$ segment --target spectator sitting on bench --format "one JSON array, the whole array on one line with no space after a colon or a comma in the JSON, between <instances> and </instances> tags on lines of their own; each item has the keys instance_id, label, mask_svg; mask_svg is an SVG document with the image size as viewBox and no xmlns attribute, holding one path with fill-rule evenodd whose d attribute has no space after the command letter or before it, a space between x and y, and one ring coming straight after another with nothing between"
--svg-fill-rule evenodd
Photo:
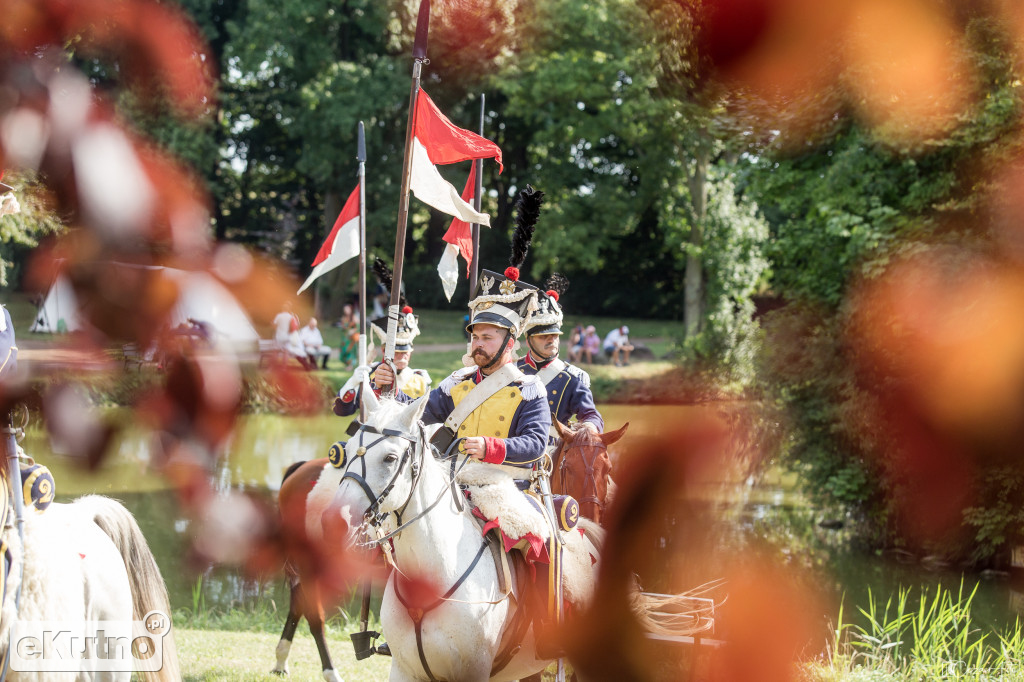
<instances>
[{"instance_id":1,"label":"spectator sitting on bench","mask_svg":"<svg viewBox=\"0 0 1024 682\"><path fill-rule=\"evenodd\" d=\"M570 351L570 356L574 362L584 362L588 364L593 364L594 360L594 355L599 352L601 343L600 338L596 332L596 328L592 325L588 325L584 331L578 343Z\"/></svg>"},{"instance_id":2,"label":"spectator sitting on bench","mask_svg":"<svg viewBox=\"0 0 1024 682\"><path fill-rule=\"evenodd\" d=\"M322 359L321 367L326 371L328 362L332 349L324 344L323 338L318 326L318 322L316 318L310 318L308 323L300 332L300 339L307 355L314 368L316 367L318 357Z\"/></svg>"},{"instance_id":3,"label":"spectator sitting on bench","mask_svg":"<svg viewBox=\"0 0 1024 682\"><path fill-rule=\"evenodd\" d=\"M306 354L304 345L301 340L299 333L299 321L297 316L290 311L290 305L289 308L275 316L273 323L275 327L275 340L278 346L286 356L295 358L306 370L315 370L315 364L311 362Z\"/></svg>"},{"instance_id":4,"label":"spectator sitting on bench","mask_svg":"<svg viewBox=\"0 0 1024 682\"><path fill-rule=\"evenodd\" d=\"M615 366L629 365L629 355L634 348L630 343L628 337L629 328L625 325L613 330L605 337L603 345L605 355L609 357Z\"/></svg>"}]
</instances>

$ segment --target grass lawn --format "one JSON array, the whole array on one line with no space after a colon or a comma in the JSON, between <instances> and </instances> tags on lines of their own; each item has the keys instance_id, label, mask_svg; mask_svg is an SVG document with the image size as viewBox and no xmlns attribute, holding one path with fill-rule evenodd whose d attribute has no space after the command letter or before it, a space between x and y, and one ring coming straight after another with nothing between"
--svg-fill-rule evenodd
<instances>
[{"instance_id":1,"label":"grass lawn","mask_svg":"<svg viewBox=\"0 0 1024 682\"><path fill-rule=\"evenodd\" d=\"M563 343L567 345L571 329L577 324L594 325L602 337L614 327L624 324L630 327L630 337L634 342L647 346L657 359L652 361L637 361L626 367L616 367L606 364L582 365L591 375L596 399L600 401L625 380L644 379L660 375L673 367L670 361L663 359L670 350L674 339L681 331L681 323L669 320L649 320L571 315L565 318ZM465 344L463 312L459 310L433 310L417 309L421 332L415 343L418 349L413 356L412 366L429 372L435 386L452 371L462 366L461 358L465 350ZM20 341L41 345L60 341L61 337L56 335L28 333L36 312L36 307L26 294L8 294L6 301ZM336 351L326 371L318 371L317 375L336 392L352 374L339 363ZM336 349L341 345L341 329L325 323L321 328L326 344ZM264 338L270 338L274 330L267 328L257 328ZM426 346L451 346L456 350L426 350ZM567 349L563 346L561 357L565 358Z\"/></svg>"},{"instance_id":2,"label":"grass lawn","mask_svg":"<svg viewBox=\"0 0 1024 682\"><path fill-rule=\"evenodd\" d=\"M275 652L280 634L260 632L245 632L175 629L175 637L184 682L235 681L239 680L275 682L286 679L270 673L276 661ZM329 630L327 638L330 652L337 671L346 682L387 680L391 659L379 656L373 656L363 661L356 661L348 634ZM320 661L312 638L303 622L295 636L289 657L289 678L293 680L322 680Z\"/></svg>"},{"instance_id":3,"label":"grass lawn","mask_svg":"<svg viewBox=\"0 0 1024 682\"><path fill-rule=\"evenodd\" d=\"M645 320L629 318L618 318L570 315L566 317L563 326L565 343L574 325L579 324L585 326L593 324L602 338L615 327L625 324L630 328L630 338L651 348L657 358L668 352L673 337L681 333L682 323L669 320ZM464 313L459 311L417 309L421 332L415 343L420 346L442 344L464 344L466 340L464 333ZM339 328L328 326L322 326L321 330L327 344L333 347L339 347L341 333Z\"/></svg>"},{"instance_id":4,"label":"grass lawn","mask_svg":"<svg viewBox=\"0 0 1024 682\"><path fill-rule=\"evenodd\" d=\"M255 682L279 682L283 679L310 681L322 679L319 660L313 640L303 621L296 633L288 660L290 674L287 679L269 673L276 661L275 652L280 634L261 632L243 632L212 630L175 629L176 643L184 682L233 682L239 680ZM333 630L328 632L327 643L336 669L345 682L374 682L388 679L391 659L380 656L372 656L362 661L356 661L348 634ZM545 680L553 679L554 664L545 673Z\"/></svg>"}]
</instances>

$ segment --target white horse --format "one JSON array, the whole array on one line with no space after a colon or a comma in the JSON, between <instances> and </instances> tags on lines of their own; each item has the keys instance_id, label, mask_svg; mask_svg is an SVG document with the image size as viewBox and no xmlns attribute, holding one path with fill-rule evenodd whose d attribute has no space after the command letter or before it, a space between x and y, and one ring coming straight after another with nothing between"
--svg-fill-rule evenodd
<instances>
[{"instance_id":1,"label":"white horse","mask_svg":"<svg viewBox=\"0 0 1024 682\"><path fill-rule=\"evenodd\" d=\"M0 654L6 655L14 620L29 623L47 621L76 624L92 621L140 622L149 612L158 611L170 616L168 594L155 560L133 516L117 501L101 496L87 496L68 504L52 504L42 514L26 507L23 545L13 524L13 511L9 511L9 523L3 532L3 540L10 551L11 568L0 617ZM18 671L12 668L8 680L44 680L48 682L97 680L126 681L131 680L131 671L97 672L69 671L31 672ZM162 651L162 670L143 674L144 680L181 680L173 637L169 624L153 638ZM20 588L20 597L16 609L15 596Z\"/></svg>"},{"instance_id":2,"label":"white horse","mask_svg":"<svg viewBox=\"0 0 1024 682\"><path fill-rule=\"evenodd\" d=\"M522 613L516 619L517 601L501 590L498 569L481 536L481 530L450 477L450 469L432 456L428 443L429 433L419 420L426 405L426 396L407 406L386 399L372 409L367 421L346 445L346 462L324 517L325 527L340 518L348 525L350 540L365 523L380 539L386 528L393 528L394 567L383 594L380 620L393 656L390 677L391 682L411 680L516 680L544 669L550 661L537 659L532 621ZM440 593L416 604L417 589L403 579L409 575L436 587ZM521 648L498 670L491 671L498 658L508 658L509 638L521 639ZM574 533L576 540L588 543L590 553L597 555L596 540ZM588 557L586 571L592 571Z\"/></svg>"}]
</instances>

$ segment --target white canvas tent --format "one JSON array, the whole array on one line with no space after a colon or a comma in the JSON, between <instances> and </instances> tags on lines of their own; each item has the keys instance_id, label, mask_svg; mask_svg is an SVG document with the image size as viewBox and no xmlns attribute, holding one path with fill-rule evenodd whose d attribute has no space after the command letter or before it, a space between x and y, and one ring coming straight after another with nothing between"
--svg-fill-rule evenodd
<instances>
[{"instance_id":1,"label":"white canvas tent","mask_svg":"<svg viewBox=\"0 0 1024 682\"><path fill-rule=\"evenodd\" d=\"M111 267L133 268L140 267L160 271L161 275L173 279L180 292L179 299L167 322L173 327L185 322L189 318L208 323L213 331L215 344L225 343L237 349L248 348L255 349L260 338L248 316L229 291L212 276L205 272L150 266L141 266L111 262ZM37 313L30 331L35 332L62 333L83 329L87 323L71 286L66 277L61 272L55 279Z\"/></svg>"}]
</instances>

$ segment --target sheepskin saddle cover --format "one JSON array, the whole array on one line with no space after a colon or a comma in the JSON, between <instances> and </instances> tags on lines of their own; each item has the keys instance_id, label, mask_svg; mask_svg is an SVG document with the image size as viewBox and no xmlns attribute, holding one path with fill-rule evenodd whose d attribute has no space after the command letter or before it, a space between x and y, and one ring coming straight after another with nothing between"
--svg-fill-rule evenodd
<instances>
[{"instance_id":1,"label":"sheepskin saddle cover","mask_svg":"<svg viewBox=\"0 0 1024 682\"><path fill-rule=\"evenodd\" d=\"M516 487L515 481L508 473L486 463L472 462L466 465L458 475L458 481L469 488L471 501L488 520L497 520L502 531L511 538L520 538L532 533L547 543L551 537L551 528L542 512L532 504L525 494ZM593 592L595 572L594 564L597 558L591 555L590 546L577 529L561 534L566 543L563 547L563 586L565 599L574 604L582 605L588 602Z\"/></svg>"}]
</instances>

